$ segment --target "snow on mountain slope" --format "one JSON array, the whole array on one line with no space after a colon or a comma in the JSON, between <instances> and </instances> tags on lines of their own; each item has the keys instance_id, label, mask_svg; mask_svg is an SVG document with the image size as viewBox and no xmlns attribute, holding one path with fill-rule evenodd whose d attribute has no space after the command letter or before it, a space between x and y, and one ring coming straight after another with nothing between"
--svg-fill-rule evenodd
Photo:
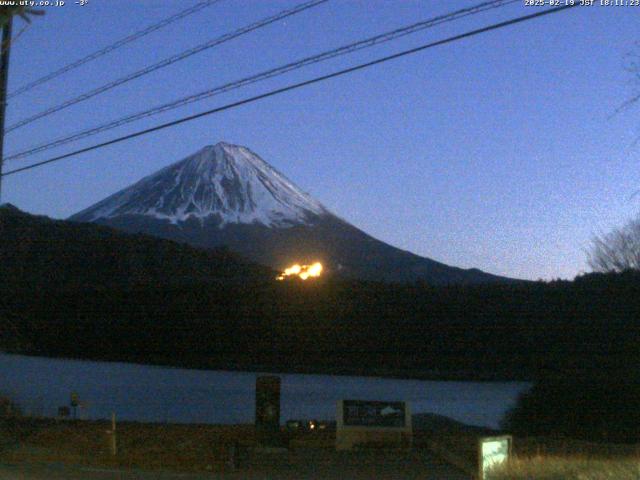
<instances>
[{"instance_id":1,"label":"snow on mountain slope","mask_svg":"<svg viewBox=\"0 0 640 480\"><path fill-rule=\"evenodd\" d=\"M215 218L221 227L232 223L260 224L270 227L282 227L308 223L310 219L329 213L321 204L302 191L283 175L247 148L221 142L213 146L208 146L188 157L163 169L116 193L89 208L74 215L71 219L90 222L126 215L140 215L169 221L174 224L193 218Z\"/></svg>"},{"instance_id":2,"label":"snow on mountain slope","mask_svg":"<svg viewBox=\"0 0 640 480\"><path fill-rule=\"evenodd\" d=\"M245 258L280 271L294 263L309 264L320 262L328 275L334 273L344 277L381 281L411 282L419 279L435 284L496 282L508 280L473 269L464 270L401 250L374 238L333 214L247 148L221 142L204 148L196 153L149 176L71 217L73 221L97 223L135 234L140 233L184 243L201 248L225 247Z\"/></svg>"}]
</instances>

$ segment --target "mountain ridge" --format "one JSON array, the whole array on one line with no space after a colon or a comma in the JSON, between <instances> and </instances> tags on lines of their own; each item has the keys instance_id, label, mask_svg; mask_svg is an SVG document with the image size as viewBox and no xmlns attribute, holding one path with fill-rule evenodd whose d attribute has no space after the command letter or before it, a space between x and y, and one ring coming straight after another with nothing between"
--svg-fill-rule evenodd
<instances>
[{"instance_id":1,"label":"mountain ridge","mask_svg":"<svg viewBox=\"0 0 640 480\"><path fill-rule=\"evenodd\" d=\"M70 217L72 221L99 223L132 233L142 233L205 248L226 247L252 261L280 270L294 263L322 262L327 273L366 280L375 280L409 282L420 280L433 284L510 282L514 280L483 272L477 268L465 269L451 266L394 247L376 239L334 214L248 148L224 142L202 148L197 152L150 175Z\"/></svg>"}]
</instances>

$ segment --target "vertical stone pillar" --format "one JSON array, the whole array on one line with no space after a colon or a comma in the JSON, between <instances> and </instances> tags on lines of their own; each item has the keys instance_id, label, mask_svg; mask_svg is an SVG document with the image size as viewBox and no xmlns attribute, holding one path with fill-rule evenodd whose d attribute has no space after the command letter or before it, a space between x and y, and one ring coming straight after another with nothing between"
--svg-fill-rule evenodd
<instances>
[{"instance_id":1,"label":"vertical stone pillar","mask_svg":"<svg viewBox=\"0 0 640 480\"><path fill-rule=\"evenodd\" d=\"M265 447L280 447L280 391L281 381L280 377L274 376L261 376L256 379L256 405L255 422L256 438L258 446Z\"/></svg>"}]
</instances>

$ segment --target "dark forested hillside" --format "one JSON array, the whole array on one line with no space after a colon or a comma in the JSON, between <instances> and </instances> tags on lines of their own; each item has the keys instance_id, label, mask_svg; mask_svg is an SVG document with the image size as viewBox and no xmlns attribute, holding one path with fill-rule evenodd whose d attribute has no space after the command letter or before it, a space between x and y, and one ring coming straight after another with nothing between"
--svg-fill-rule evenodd
<instances>
[{"instance_id":1,"label":"dark forested hillside","mask_svg":"<svg viewBox=\"0 0 640 480\"><path fill-rule=\"evenodd\" d=\"M103 226L56 220L27 214L10 205L0 206L0 287L4 291L21 289L54 290L118 287L141 285L182 285L188 283L218 280L271 279L274 273L270 270L245 261L224 249L210 250L198 249L182 244L141 235L129 235Z\"/></svg>"},{"instance_id":2,"label":"dark forested hillside","mask_svg":"<svg viewBox=\"0 0 640 480\"><path fill-rule=\"evenodd\" d=\"M11 283L3 276L5 289L0 302L0 316L3 326L1 341L5 349L34 354L132 361L209 368L231 368L472 379L534 379L541 375L561 371L577 375L594 370L633 373L640 357L640 274L587 275L570 282L435 287L424 284L388 284L327 278L310 282L292 281L278 282L258 267L243 264L227 254L199 251L173 243L118 234L92 225L77 225L75 237L60 233L54 252L64 251L65 261L55 261L58 252L46 259L32 260L45 244L36 231L23 230L31 243L30 249L13 240L15 248L23 249L22 260L5 262L10 255L3 245L3 274L11 264ZM104 246L103 254L86 254L88 239L70 246L87 228ZM63 290L49 286L50 278L67 286ZM114 264L129 268L123 274ZM37 277L44 270L49 277ZM131 278L155 281L127 281ZM112 276L119 281L104 281ZM137 250L129 241L141 246Z\"/></svg>"}]
</instances>

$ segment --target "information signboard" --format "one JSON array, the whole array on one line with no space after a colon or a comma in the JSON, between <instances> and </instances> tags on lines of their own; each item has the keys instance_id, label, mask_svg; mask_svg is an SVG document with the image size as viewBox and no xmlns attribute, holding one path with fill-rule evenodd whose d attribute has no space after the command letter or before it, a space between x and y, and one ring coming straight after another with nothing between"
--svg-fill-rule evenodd
<instances>
[{"instance_id":1,"label":"information signboard","mask_svg":"<svg viewBox=\"0 0 640 480\"><path fill-rule=\"evenodd\" d=\"M512 436L489 437L480 438L478 447L479 463L479 480L490 480L486 473L493 467L499 465L507 461L511 453Z\"/></svg>"},{"instance_id":2,"label":"information signboard","mask_svg":"<svg viewBox=\"0 0 640 480\"><path fill-rule=\"evenodd\" d=\"M406 415L404 402L365 401L355 400L343 400L343 425L348 426L392 427L404 427Z\"/></svg>"},{"instance_id":3,"label":"information signboard","mask_svg":"<svg viewBox=\"0 0 640 480\"><path fill-rule=\"evenodd\" d=\"M341 450L347 450L359 446L371 445L395 448L410 448L412 443L412 429L411 414L407 403L398 401L340 400L337 405L336 428L336 449Z\"/></svg>"}]
</instances>

